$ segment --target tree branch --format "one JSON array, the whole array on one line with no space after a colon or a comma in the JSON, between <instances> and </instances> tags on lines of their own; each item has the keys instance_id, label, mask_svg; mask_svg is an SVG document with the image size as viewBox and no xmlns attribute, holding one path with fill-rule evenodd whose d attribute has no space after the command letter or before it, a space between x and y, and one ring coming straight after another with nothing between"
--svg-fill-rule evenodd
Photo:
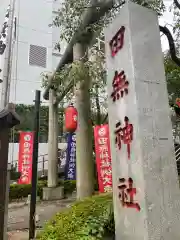
<instances>
[{"instance_id":1,"label":"tree branch","mask_svg":"<svg viewBox=\"0 0 180 240\"><path fill-rule=\"evenodd\" d=\"M171 33L168 28L164 26L165 27L159 26L161 32L166 35L167 39L168 39L170 52L171 58L180 68L180 60L177 56L175 45L173 37Z\"/></svg>"},{"instance_id":2,"label":"tree branch","mask_svg":"<svg viewBox=\"0 0 180 240\"><path fill-rule=\"evenodd\" d=\"M176 7L180 10L180 2L179 4L178 0L174 0L174 3Z\"/></svg>"}]
</instances>

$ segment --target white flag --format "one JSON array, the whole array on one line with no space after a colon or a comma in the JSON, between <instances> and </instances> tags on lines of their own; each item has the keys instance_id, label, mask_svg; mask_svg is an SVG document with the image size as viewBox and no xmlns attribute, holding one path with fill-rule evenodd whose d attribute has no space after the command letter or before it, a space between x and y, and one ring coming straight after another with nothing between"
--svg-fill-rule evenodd
<instances>
[{"instance_id":1,"label":"white flag","mask_svg":"<svg viewBox=\"0 0 180 240\"><path fill-rule=\"evenodd\" d=\"M9 5L6 12L5 18L2 29L0 33L0 82L3 81L3 72L5 56L5 53L7 42L8 27L9 21L10 9L10 5Z\"/></svg>"}]
</instances>

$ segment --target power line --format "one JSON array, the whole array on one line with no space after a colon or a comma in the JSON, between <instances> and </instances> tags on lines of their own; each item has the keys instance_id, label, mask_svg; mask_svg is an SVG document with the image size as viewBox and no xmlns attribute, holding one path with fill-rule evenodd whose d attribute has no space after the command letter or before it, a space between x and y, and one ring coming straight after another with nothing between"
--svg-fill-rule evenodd
<instances>
[{"instance_id":1,"label":"power line","mask_svg":"<svg viewBox=\"0 0 180 240\"><path fill-rule=\"evenodd\" d=\"M17 27L30 30L37 32L40 32L46 34L52 34L52 32L47 32L43 30L35 29L31 28L21 25L17 25Z\"/></svg>"},{"instance_id":2,"label":"power line","mask_svg":"<svg viewBox=\"0 0 180 240\"><path fill-rule=\"evenodd\" d=\"M39 80L34 81L23 79L13 78L15 79L11 79L11 81L14 81L19 82L17 81L24 82L37 83L41 83L41 81L37 81Z\"/></svg>"}]
</instances>

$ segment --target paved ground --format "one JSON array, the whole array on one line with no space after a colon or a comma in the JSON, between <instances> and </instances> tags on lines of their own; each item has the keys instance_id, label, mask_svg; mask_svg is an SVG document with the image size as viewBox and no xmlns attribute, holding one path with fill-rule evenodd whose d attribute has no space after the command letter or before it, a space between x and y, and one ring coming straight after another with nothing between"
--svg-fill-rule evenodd
<instances>
[{"instance_id":1,"label":"paved ground","mask_svg":"<svg viewBox=\"0 0 180 240\"><path fill-rule=\"evenodd\" d=\"M12 232L8 232L8 240L28 240L28 231L14 231Z\"/></svg>"},{"instance_id":2,"label":"paved ground","mask_svg":"<svg viewBox=\"0 0 180 240\"><path fill-rule=\"evenodd\" d=\"M8 240L27 240L28 238L28 234L27 234L29 223L29 206L24 204L25 203L14 203L16 204L11 204L9 205L8 216ZM38 216L37 220L38 220L37 226L41 228L47 220L51 219L56 213L60 211L64 208L69 207L71 203L76 199L73 198L71 199L66 199L57 201L45 202L41 202L37 203L37 206L36 211Z\"/></svg>"}]
</instances>

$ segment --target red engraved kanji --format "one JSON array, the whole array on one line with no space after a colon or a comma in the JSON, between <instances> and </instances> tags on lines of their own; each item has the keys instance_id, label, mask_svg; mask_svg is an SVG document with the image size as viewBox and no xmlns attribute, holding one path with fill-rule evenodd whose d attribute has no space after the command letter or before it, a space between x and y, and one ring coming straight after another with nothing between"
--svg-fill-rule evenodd
<instances>
[{"instance_id":1,"label":"red engraved kanji","mask_svg":"<svg viewBox=\"0 0 180 240\"><path fill-rule=\"evenodd\" d=\"M129 120L127 116L124 118L125 126L123 127L121 126L121 122L118 122L116 125L116 129L114 133L115 133L115 143L118 147L119 151L120 149L121 151L122 143L126 145L127 145L127 149L128 159L130 159L131 152L131 148L130 150L131 143L133 139L133 125L129 123Z\"/></svg>"},{"instance_id":2,"label":"red engraved kanji","mask_svg":"<svg viewBox=\"0 0 180 240\"><path fill-rule=\"evenodd\" d=\"M118 71L115 71L115 73L112 85L113 87L113 91L111 95L111 97L114 103L115 101L120 99L120 97L123 98L125 93L126 96L128 93L128 89L129 83L126 79L126 76L124 71L121 71L119 74Z\"/></svg>"},{"instance_id":3,"label":"red engraved kanji","mask_svg":"<svg viewBox=\"0 0 180 240\"><path fill-rule=\"evenodd\" d=\"M112 39L109 44L110 46L111 54L113 58L116 55L120 49L122 49L122 48L124 44L124 38L125 28L126 27L122 26Z\"/></svg>"},{"instance_id":4,"label":"red engraved kanji","mask_svg":"<svg viewBox=\"0 0 180 240\"><path fill-rule=\"evenodd\" d=\"M115 137L115 142L118 147L119 150L121 150L122 145L121 141L123 140L123 128L121 126L121 122L120 121L116 124Z\"/></svg>"},{"instance_id":5,"label":"red engraved kanji","mask_svg":"<svg viewBox=\"0 0 180 240\"><path fill-rule=\"evenodd\" d=\"M124 122L125 120L125 127L123 129L123 141L125 145L126 143L127 147L128 159L130 159L131 150L130 149L130 145L133 139L133 125L129 123L129 121L128 117L125 117Z\"/></svg>"},{"instance_id":6,"label":"red engraved kanji","mask_svg":"<svg viewBox=\"0 0 180 240\"><path fill-rule=\"evenodd\" d=\"M119 198L123 207L131 208L135 208L138 211L142 210L141 209L139 204L134 202L134 197L136 194L137 193L136 188L133 187L133 179L131 178L129 178L127 182L125 178L120 178L119 181L118 190L119 188Z\"/></svg>"}]
</instances>

